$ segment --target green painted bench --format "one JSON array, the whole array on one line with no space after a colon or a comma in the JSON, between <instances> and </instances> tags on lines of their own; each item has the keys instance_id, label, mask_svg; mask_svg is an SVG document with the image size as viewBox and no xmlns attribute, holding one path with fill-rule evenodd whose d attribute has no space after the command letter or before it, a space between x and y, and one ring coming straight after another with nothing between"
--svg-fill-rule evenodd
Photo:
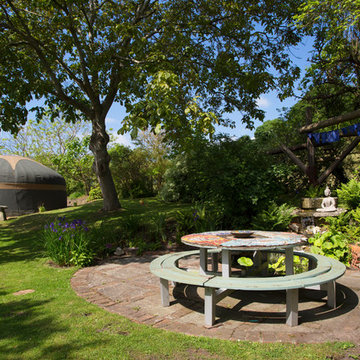
<instances>
[{"instance_id":1,"label":"green painted bench","mask_svg":"<svg viewBox=\"0 0 360 360\"><path fill-rule=\"evenodd\" d=\"M220 273L216 272L208 272L204 274L179 268L179 260L199 254L198 250L163 255L151 262L150 269L153 274L160 278L160 289L162 305L169 306L169 281L185 284L200 286L205 288L205 300L204 304L205 326L213 326L215 319L215 307L218 302L235 290L258 291L263 291L286 290L286 323L290 326L294 326L298 325L298 290L302 288L317 287L327 291L327 304L332 308L336 308L336 280L344 274L346 269L345 265L336 260L319 255L295 251L293 255L308 258L311 270L298 274L273 277L222 277ZM280 253L283 251L275 251Z\"/></svg>"}]
</instances>

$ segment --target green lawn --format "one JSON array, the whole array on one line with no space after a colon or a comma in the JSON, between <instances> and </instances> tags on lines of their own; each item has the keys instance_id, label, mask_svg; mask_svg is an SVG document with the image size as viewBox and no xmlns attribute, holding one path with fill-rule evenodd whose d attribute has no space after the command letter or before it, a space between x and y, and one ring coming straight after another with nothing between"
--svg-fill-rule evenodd
<instances>
[{"instance_id":1,"label":"green lawn","mask_svg":"<svg viewBox=\"0 0 360 360\"><path fill-rule=\"evenodd\" d=\"M115 228L121 220L132 214L146 217L159 211L170 213L185 207L181 205L168 205L152 199L145 201L145 205L140 205L138 201L122 201L123 210L109 213L100 212L101 201L67 209L25 216L0 223L0 359L196 359L340 359L351 344L345 343L335 343L304 345L280 344L264 344L245 342L234 342L190 336L158 330L148 326L136 324L120 316L109 313L76 296L70 286L70 280L77 268L57 268L50 266L41 246L41 233L44 225L58 215L66 215L68 219L83 218L89 225L100 220L110 228ZM22 295L13 295L17 291L30 289L35 292Z\"/></svg>"}]
</instances>

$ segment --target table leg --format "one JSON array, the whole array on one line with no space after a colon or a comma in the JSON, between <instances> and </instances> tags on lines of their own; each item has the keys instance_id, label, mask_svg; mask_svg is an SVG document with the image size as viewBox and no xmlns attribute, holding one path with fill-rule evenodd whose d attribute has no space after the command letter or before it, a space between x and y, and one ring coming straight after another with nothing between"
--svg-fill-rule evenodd
<instances>
[{"instance_id":1,"label":"table leg","mask_svg":"<svg viewBox=\"0 0 360 360\"><path fill-rule=\"evenodd\" d=\"M218 254L219 253L215 252L213 253L212 254L212 271L216 273L218 270Z\"/></svg>"},{"instance_id":2,"label":"table leg","mask_svg":"<svg viewBox=\"0 0 360 360\"><path fill-rule=\"evenodd\" d=\"M225 277L230 277L231 275L231 254L230 250L223 249L222 252L222 276Z\"/></svg>"},{"instance_id":3,"label":"table leg","mask_svg":"<svg viewBox=\"0 0 360 360\"><path fill-rule=\"evenodd\" d=\"M292 247L290 248L286 248L285 251L285 259L286 275L292 275L294 274L293 263L293 249Z\"/></svg>"},{"instance_id":4,"label":"table leg","mask_svg":"<svg viewBox=\"0 0 360 360\"><path fill-rule=\"evenodd\" d=\"M200 274L205 275L206 275L207 270L208 256L208 252L206 248L200 248Z\"/></svg>"}]
</instances>

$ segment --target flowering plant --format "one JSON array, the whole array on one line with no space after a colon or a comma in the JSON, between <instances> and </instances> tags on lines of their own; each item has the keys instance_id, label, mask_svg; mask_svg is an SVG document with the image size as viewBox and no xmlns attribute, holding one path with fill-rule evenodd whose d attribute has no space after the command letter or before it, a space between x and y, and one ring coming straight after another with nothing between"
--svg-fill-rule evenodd
<instances>
[{"instance_id":1,"label":"flowering plant","mask_svg":"<svg viewBox=\"0 0 360 360\"><path fill-rule=\"evenodd\" d=\"M91 250L91 237L88 229L82 220L74 220L70 222L66 221L65 217L58 217L56 220L45 226L43 235L45 248L49 257L56 263L59 265L66 265L85 266L90 264L93 260L94 254Z\"/></svg>"}]
</instances>

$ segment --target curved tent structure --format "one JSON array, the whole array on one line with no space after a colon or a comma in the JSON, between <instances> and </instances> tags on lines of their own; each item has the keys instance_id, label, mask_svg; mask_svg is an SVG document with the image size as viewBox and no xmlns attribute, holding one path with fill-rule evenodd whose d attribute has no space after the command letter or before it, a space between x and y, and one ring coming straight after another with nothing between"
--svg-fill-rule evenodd
<instances>
[{"instance_id":1,"label":"curved tent structure","mask_svg":"<svg viewBox=\"0 0 360 360\"><path fill-rule=\"evenodd\" d=\"M53 170L33 160L19 156L12 155L0 156L0 205L4 205L8 206L7 215L19 215L38 211L39 206L43 205L47 211L48 210L67 207L66 185L65 180L62 176Z\"/></svg>"}]
</instances>

